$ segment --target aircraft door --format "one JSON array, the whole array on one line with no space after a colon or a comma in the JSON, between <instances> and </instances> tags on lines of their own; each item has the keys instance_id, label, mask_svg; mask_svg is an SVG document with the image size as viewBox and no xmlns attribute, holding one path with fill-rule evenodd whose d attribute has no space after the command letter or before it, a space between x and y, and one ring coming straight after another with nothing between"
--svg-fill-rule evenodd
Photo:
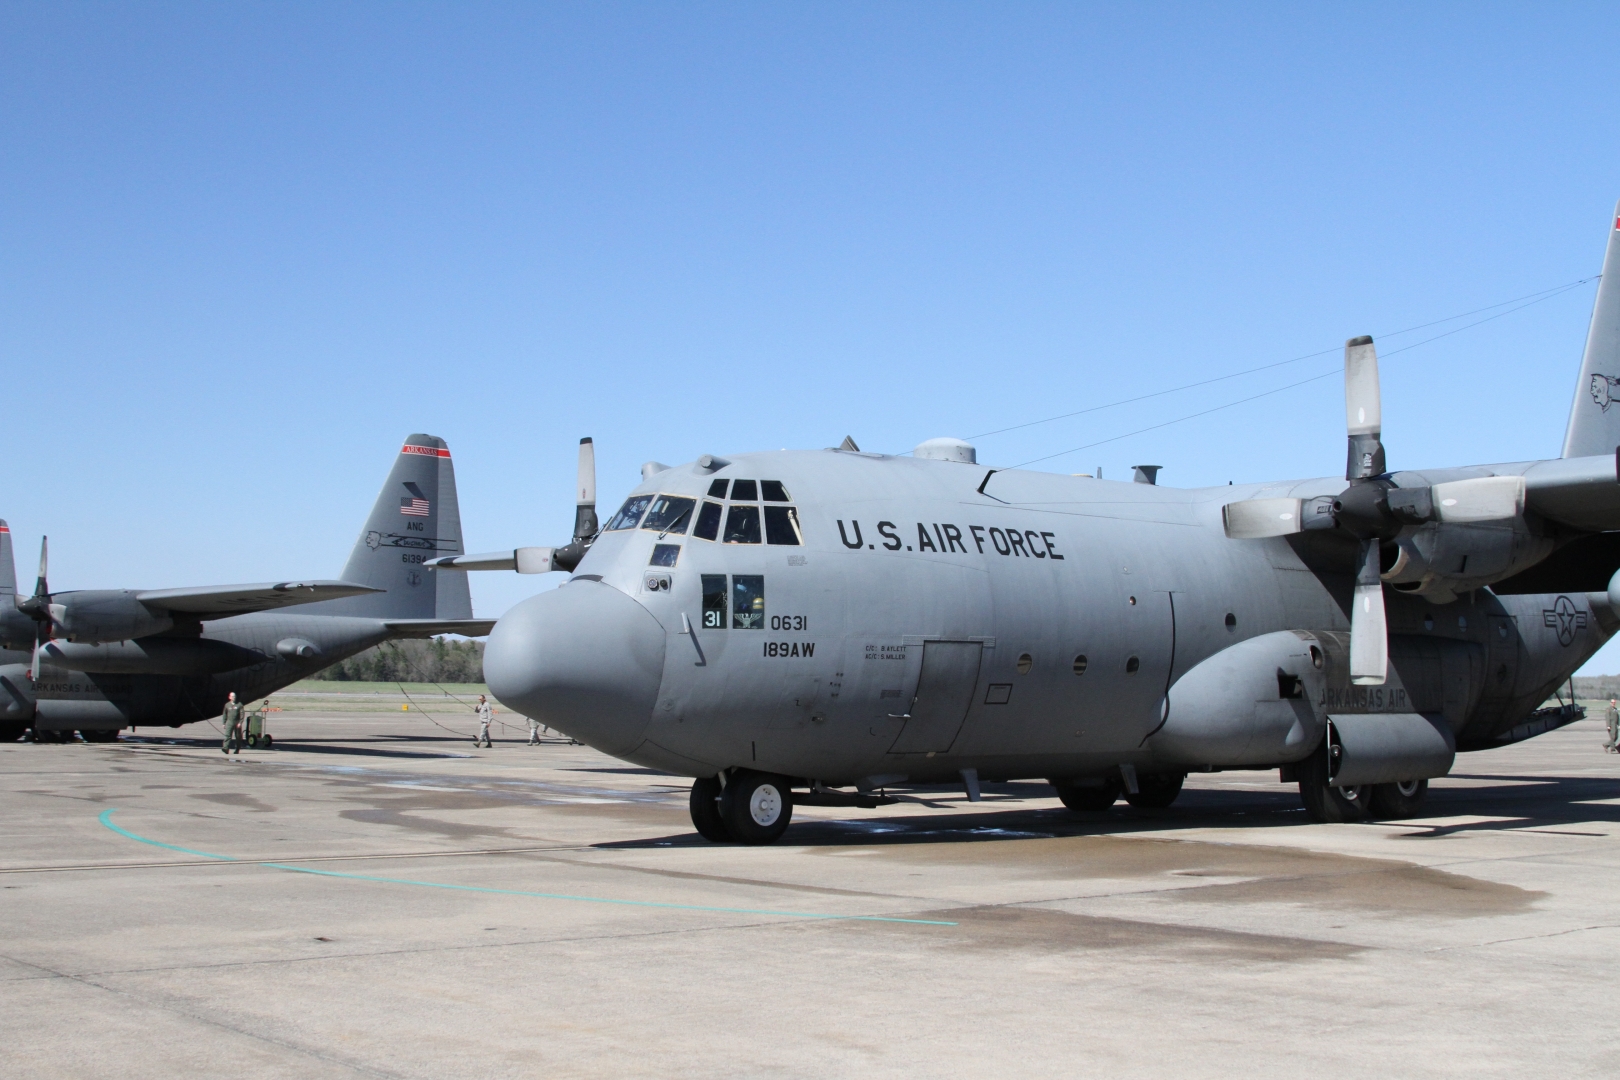
<instances>
[{"instance_id":1,"label":"aircraft door","mask_svg":"<svg viewBox=\"0 0 1620 1080\"><path fill-rule=\"evenodd\" d=\"M983 643L975 641L925 641L921 647L923 651L920 673L904 725L889 753L924 753L948 751L959 733L972 704L982 658Z\"/></svg>"}]
</instances>

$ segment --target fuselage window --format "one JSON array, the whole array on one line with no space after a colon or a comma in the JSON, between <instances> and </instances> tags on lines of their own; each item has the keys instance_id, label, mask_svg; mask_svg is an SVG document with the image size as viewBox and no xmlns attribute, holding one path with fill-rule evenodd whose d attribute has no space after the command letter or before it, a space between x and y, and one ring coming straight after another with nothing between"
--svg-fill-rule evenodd
<instances>
[{"instance_id":1,"label":"fuselage window","mask_svg":"<svg viewBox=\"0 0 1620 1080\"><path fill-rule=\"evenodd\" d=\"M732 627L739 629L763 629L765 625L765 605L763 575L734 575L732 581Z\"/></svg>"},{"instance_id":2,"label":"fuselage window","mask_svg":"<svg viewBox=\"0 0 1620 1080\"><path fill-rule=\"evenodd\" d=\"M696 524L693 530L693 535L699 538L712 541L718 536L722 513L722 508L719 504L705 501L699 511Z\"/></svg>"},{"instance_id":3,"label":"fuselage window","mask_svg":"<svg viewBox=\"0 0 1620 1080\"><path fill-rule=\"evenodd\" d=\"M661 567L672 567L676 566L680 552L680 546L672 544L655 544L649 565Z\"/></svg>"},{"instance_id":4,"label":"fuselage window","mask_svg":"<svg viewBox=\"0 0 1620 1080\"><path fill-rule=\"evenodd\" d=\"M707 629L725 629L727 620L727 579L725 575L705 574L701 576L702 592L701 625Z\"/></svg>"},{"instance_id":5,"label":"fuselage window","mask_svg":"<svg viewBox=\"0 0 1620 1080\"><path fill-rule=\"evenodd\" d=\"M635 528L653 498L651 495L631 496L609 522L606 527L606 531L611 531Z\"/></svg>"},{"instance_id":6,"label":"fuselage window","mask_svg":"<svg viewBox=\"0 0 1620 1080\"><path fill-rule=\"evenodd\" d=\"M684 534L689 524L695 504L695 499L660 494L653 503L642 525L643 529L665 533Z\"/></svg>"},{"instance_id":7,"label":"fuselage window","mask_svg":"<svg viewBox=\"0 0 1620 1080\"><path fill-rule=\"evenodd\" d=\"M765 480L760 482L763 501L770 502L787 502L791 501L782 483L778 481Z\"/></svg>"},{"instance_id":8,"label":"fuselage window","mask_svg":"<svg viewBox=\"0 0 1620 1080\"><path fill-rule=\"evenodd\" d=\"M751 502L758 501L757 484L755 480L736 480L733 484L731 497L733 501Z\"/></svg>"},{"instance_id":9,"label":"fuselage window","mask_svg":"<svg viewBox=\"0 0 1620 1080\"><path fill-rule=\"evenodd\" d=\"M726 479L722 478L713 480L707 494L710 498L723 499L726 497L727 486L730 481Z\"/></svg>"},{"instance_id":10,"label":"fuselage window","mask_svg":"<svg viewBox=\"0 0 1620 1080\"><path fill-rule=\"evenodd\" d=\"M724 535L724 543L757 544L761 543L760 512L758 506L744 506L734 505L729 508Z\"/></svg>"},{"instance_id":11,"label":"fuselage window","mask_svg":"<svg viewBox=\"0 0 1620 1080\"><path fill-rule=\"evenodd\" d=\"M797 546L803 544L795 506L766 506L764 508L767 542L773 545L788 545Z\"/></svg>"}]
</instances>

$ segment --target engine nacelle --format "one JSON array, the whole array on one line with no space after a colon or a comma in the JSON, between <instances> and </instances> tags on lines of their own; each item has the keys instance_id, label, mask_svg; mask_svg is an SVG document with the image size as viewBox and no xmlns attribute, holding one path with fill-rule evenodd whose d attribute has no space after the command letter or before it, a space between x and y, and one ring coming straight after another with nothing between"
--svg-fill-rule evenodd
<instances>
[{"instance_id":1,"label":"engine nacelle","mask_svg":"<svg viewBox=\"0 0 1620 1080\"><path fill-rule=\"evenodd\" d=\"M1191 766L1225 766L1275 764L1299 760L1320 742L1326 721L1315 708L1325 697L1327 654L1314 635L1300 631L1281 631L1245 640L1209 657L1180 677L1168 692L1166 720L1149 742L1156 758L1167 763Z\"/></svg>"},{"instance_id":2,"label":"engine nacelle","mask_svg":"<svg viewBox=\"0 0 1620 1080\"><path fill-rule=\"evenodd\" d=\"M162 633L174 627L173 618L168 612L148 608L137 599L134 590L87 590L55 595L50 606L50 616L60 635L75 643L118 642Z\"/></svg>"},{"instance_id":3,"label":"engine nacelle","mask_svg":"<svg viewBox=\"0 0 1620 1080\"><path fill-rule=\"evenodd\" d=\"M1554 549L1555 541L1530 534L1522 519L1497 524L1433 523L1411 529L1395 540L1398 551L1395 563L1381 577L1399 592L1419 595L1441 604L1452 602L1460 594L1506 578L1544 559Z\"/></svg>"}]
</instances>

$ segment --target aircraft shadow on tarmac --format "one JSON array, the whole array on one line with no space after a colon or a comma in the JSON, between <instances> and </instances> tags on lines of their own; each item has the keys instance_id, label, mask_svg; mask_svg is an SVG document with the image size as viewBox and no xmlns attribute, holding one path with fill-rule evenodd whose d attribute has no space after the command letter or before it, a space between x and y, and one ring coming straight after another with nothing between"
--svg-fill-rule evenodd
<instances>
[{"instance_id":1,"label":"aircraft shadow on tarmac","mask_svg":"<svg viewBox=\"0 0 1620 1080\"><path fill-rule=\"evenodd\" d=\"M802 846L871 846L998 841L1214 828L1237 829L1295 827L1305 823L1305 812L1294 787L1279 785L1275 791L1186 789L1174 807L1163 809L1139 809L1122 802L1109 811L1084 816L1061 807L1031 806L1028 800L1049 798L1052 789L1042 782L983 784L983 799L974 810L961 809L959 789L946 787L891 792L903 801L937 808L942 812L925 816L884 816L879 812L833 820L800 817L791 824L783 841ZM1403 839L1431 839L1475 831L1538 830L1599 822L1620 823L1620 805L1607 805L1606 800L1620 800L1620 778L1456 774L1458 779L1503 783L1501 787L1437 788L1432 791L1423 817L1378 823L1411 829ZM676 834L594 845L602 849L664 847L709 844L689 831ZM1486 819L1456 823L1448 819L1466 817ZM1609 834L1591 831L1567 834L1601 836ZM1443 819L1445 824L1425 825L1426 819Z\"/></svg>"}]
</instances>

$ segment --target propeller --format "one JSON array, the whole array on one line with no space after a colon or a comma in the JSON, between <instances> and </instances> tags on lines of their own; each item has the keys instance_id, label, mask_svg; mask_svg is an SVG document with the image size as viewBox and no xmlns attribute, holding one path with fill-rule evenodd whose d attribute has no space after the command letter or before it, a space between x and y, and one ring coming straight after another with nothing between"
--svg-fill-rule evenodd
<instances>
[{"instance_id":1,"label":"propeller","mask_svg":"<svg viewBox=\"0 0 1620 1080\"><path fill-rule=\"evenodd\" d=\"M1522 476L1477 477L1414 488L1399 488L1388 473L1381 435L1381 399L1376 350L1371 336L1347 340L1345 356L1345 397L1347 442L1346 489L1337 496L1313 498L1264 498L1235 502L1222 507L1226 535L1239 540L1275 537L1322 529L1341 528L1359 541L1351 627L1351 678L1356 685L1382 685L1387 675L1388 645L1380 556L1380 543L1395 539L1407 527L1437 522L1450 524L1513 519L1524 513L1526 486Z\"/></svg>"},{"instance_id":2,"label":"propeller","mask_svg":"<svg viewBox=\"0 0 1620 1080\"><path fill-rule=\"evenodd\" d=\"M580 563L600 530L596 509L596 487L594 445L590 437L580 439L577 481L576 517L571 542L563 547L525 547L490 553L439 557L423 564L433 569L480 570L514 570L522 574L539 574L554 570L571 571Z\"/></svg>"},{"instance_id":3,"label":"propeller","mask_svg":"<svg viewBox=\"0 0 1620 1080\"><path fill-rule=\"evenodd\" d=\"M39 669L41 644L40 629L42 624L48 637L54 636L53 615L48 579L48 537L42 535L39 568L33 595L24 599L14 599L16 608L34 620L36 624L34 646L29 671L30 682L37 681Z\"/></svg>"},{"instance_id":4,"label":"propeller","mask_svg":"<svg viewBox=\"0 0 1620 1080\"><path fill-rule=\"evenodd\" d=\"M572 540L569 544L552 552L550 562L553 568L568 571L573 570L583 558L599 530L599 524L595 508L596 492L594 445L590 436L580 440L578 463L576 517Z\"/></svg>"}]
</instances>

